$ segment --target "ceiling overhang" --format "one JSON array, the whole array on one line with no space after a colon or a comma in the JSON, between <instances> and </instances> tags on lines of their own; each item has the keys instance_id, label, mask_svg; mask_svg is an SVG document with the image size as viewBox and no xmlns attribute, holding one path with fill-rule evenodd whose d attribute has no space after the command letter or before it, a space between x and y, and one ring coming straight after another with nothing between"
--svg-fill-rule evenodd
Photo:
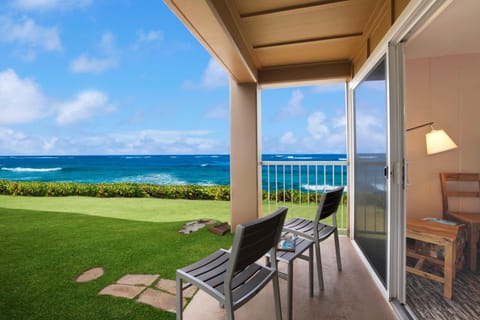
<instances>
[{"instance_id":1,"label":"ceiling overhang","mask_svg":"<svg viewBox=\"0 0 480 320\"><path fill-rule=\"evenodd\" d=\"M237 83L257 83L261 86L280 85L287 83L323 82L344 81L348 80L364 61L410 0L292 0L286 1L268 0L163 0L199 41L219 63L223 65Z\"/></svg>"}]
</instances>

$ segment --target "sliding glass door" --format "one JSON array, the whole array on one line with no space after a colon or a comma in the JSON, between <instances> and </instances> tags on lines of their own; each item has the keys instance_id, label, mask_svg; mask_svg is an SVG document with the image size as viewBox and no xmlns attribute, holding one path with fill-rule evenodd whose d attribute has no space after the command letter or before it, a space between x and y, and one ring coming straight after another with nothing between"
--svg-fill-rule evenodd
<instances>
[{"instance_id":1,"label":"sliding glass door","mask_svg":"<svg viewBox=\"0 0 480 320\"><path fill-rule=\"evenodd\" d=\"M387 97L386 66L385 56L375 65L367 76L358 84L353 93L354 111L354 186L355 190L354 205L354 239L360 249L385 288L387 288L388 244L388 204L387 199L389 170L387 165L388 155Z\"/></svg>"}]
</instances>

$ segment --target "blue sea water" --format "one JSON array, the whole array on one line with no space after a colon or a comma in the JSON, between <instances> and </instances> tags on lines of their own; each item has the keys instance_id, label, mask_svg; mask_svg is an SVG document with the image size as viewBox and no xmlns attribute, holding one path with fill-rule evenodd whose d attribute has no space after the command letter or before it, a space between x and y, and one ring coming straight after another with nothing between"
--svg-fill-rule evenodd
<instances>
[{"instance_id":1,"label":"blue sea water","mask_svg":"<svg viewBox=\"0 0 480 320\"><path fill-rule=\"evenodd\" d=\"M66 182L97 183L126 182L159 184L166 185L188 184L207 185L230 185L230 162L229 155L160 155L118 156L0 156L0 180ZM346 154L323 154L321 155L263 155L263 161L324 161L345 160ZM327 185L343 179L337 175L342 175L346 183L346 172L332 172L328 169L326 180ZM263 173L264 190L266 189L269 174L272 182L274 173L270 167L270 174L265 167ZM312 189L312 184L305 184L307 178L303 178L303 182L299 180L294 182L295 187L301 184L304 189ZM286 166L286 171L290 171L290 167Z\"/></svg>"}]
</instances>

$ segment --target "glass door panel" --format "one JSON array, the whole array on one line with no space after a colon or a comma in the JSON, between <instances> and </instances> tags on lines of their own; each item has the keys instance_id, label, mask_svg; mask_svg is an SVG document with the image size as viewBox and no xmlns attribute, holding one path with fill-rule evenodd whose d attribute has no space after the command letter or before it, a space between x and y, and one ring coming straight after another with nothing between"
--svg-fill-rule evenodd
<instances>
[{"instance_id":1,"label":"glass door panel","mask_svg":"<svg viewBox=\"0 0 480 320\"><path fill-rule=\"evenodd\" d=\"M384 57L373 69L370 73L354 90L354 132L355 136L354 175L355 198L354 205L355 216L354 223L354 239L386 288L387 285L387 256L388 252L387 239L388 225L387 196L388 186L386 178L387 166L387 108L386 63Z\"/></svg>"}]
</instances>

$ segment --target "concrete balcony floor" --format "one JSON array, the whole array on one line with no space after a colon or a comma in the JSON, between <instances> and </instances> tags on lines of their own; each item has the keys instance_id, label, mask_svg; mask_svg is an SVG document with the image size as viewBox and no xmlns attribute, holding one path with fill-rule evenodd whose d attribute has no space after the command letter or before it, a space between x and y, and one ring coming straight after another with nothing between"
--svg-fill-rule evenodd
<instances>
[{"instance_id":1,"label":"concrete balcony floor","mask_svg":"<svg viewBox=\"0 0 480 320\"><path fill-rule=\"evenodd\" d=\"M394 313L375 285L348 238L340 236L340 244L343 268L342 272L337 272L333 236L321 243L323 270L325 285L324 291L319 291L316 274L314 278L314 296L309 298L308 289L308 263L298 258L294 266L293 318L298 320L317 319L353 319L358 320L395 319ZM275 319L272 284L270 283L254 298L235 312L235 320L261 320ZM185 309L184 320L225 320L225 314L215 299L200 290ZM283 319L287 319L286 301L287 297L287 289L286 280L280 279L280 284ZM284 266L280 263L279 270L285 270Z\"/></svg>"}]
</instances>

